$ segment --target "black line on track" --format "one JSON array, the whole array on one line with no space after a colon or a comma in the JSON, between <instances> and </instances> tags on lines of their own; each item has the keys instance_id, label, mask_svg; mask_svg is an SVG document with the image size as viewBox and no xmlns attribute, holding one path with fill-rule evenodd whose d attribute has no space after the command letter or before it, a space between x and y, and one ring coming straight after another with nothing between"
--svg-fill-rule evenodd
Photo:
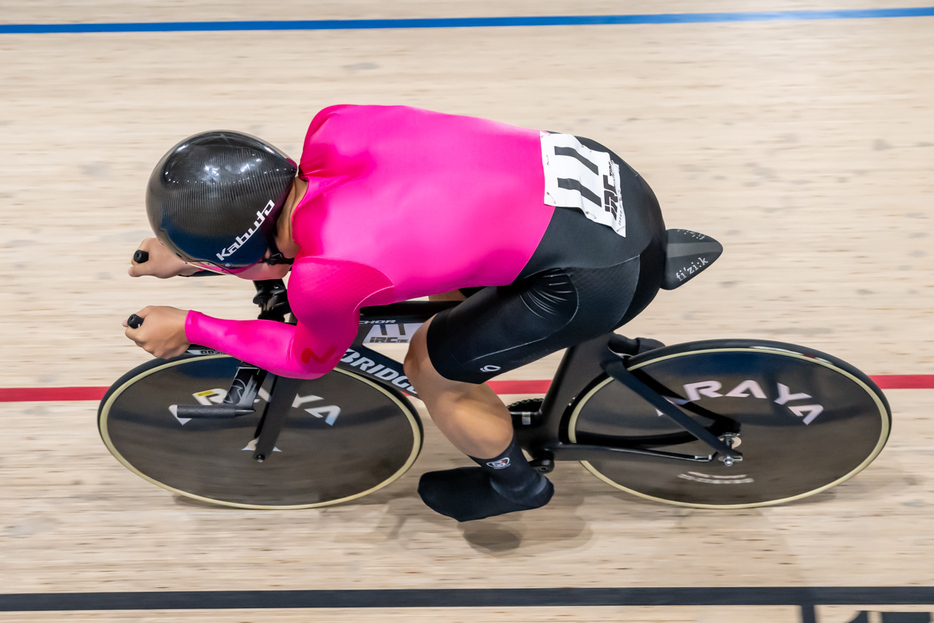
<instances>
[{"instance_id":1,"label":"black line on track","mask_svg":"<svg viewBox=\"0 0 934 623\"><path fill-rule=\"evenodd\" d=\"M467 608L485 607L506 608L543 607L657 606L799 606L802 610L802 620L806 623L815 621L815 605L934 605L934 587L672 587L668 588L596 588L357 590L207 591L45 593L0 594L0 612L13 612L124 610L304 609L329 608Z\"/></svg>"},{"instance_id":2,"label":"black line on track","mask_svg":"<svg viewBox=\"0 0 934 623\"><path fill-rule=\"evenodd\" d=\"M801 623L817 623L816 613L816 609L814 604L801 604Z\"/></svg>"}]
</instances>

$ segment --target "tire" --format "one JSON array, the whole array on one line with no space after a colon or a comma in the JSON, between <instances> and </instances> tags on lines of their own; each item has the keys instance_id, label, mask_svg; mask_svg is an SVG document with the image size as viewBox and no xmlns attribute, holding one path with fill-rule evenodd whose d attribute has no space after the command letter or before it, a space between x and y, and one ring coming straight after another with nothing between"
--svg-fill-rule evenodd
<instances>
[{"instance_id":1,"label":"tire","mask_svg":"<svg viewBox=\"0 0 934 623\"><path fill-rule=\"evenodd\" d=\"M608 484L641 497L682 506L706 508L745 508L785 503L817 494L849 479L869 465L882 450L891 429L891 412L882 391L864 374L843 361L817 351L783 343L753 340L711 340L656 349L630 359L626 367L643 381L690 412L691 416L723 439L737 431L742 461L728 467L720 461L694 462L631 454L582 463L585 467ZM570 442L656 450L707 457L714 452L620 384L603 374L571 405L565 433Z\"/></svg>"},{"instance_id":2,"label":"tire","mask_svg":"<svg viewBox=\"0 0 934 623\"><path fill-rule=\"evenodd\" d=\"M225 355L213 354L147 362L126 374L107 390L98 410L98 426L104 444L125 467L147 480L174 493L205 502L241 508L268 509L315 508L349 501L379 490L401 477L413 464L424 440L420 419L405 396L350 371L338 369L318 379L303 381L297 396L307 399L291 410L271 455L262 464L253 460L251 445L265 405L258 397L255 413L231 419L178 419L170 412L169 405L220 402L240 362Z\"/></svg>"}]
</instances>

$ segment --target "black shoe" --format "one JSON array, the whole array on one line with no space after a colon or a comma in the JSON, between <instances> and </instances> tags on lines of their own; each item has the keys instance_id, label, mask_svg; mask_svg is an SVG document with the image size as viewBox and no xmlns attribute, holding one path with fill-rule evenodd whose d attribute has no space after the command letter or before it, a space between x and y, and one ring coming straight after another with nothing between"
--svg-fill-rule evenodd
<instances>
[{"instance_id":1,"label":"black shoe","mask_svg":"<svg viewBox=\"0 0 934 623\"><path fill-rule=\"evenodd\" d=\"M420 479L418 493L427 506L438 513L455 519L460 522L476 520L518 511L529 510L541 507L549 502L554 492L553 484L541 474L540 486L534 487L534 493L519 496L506 491L500 493L494 487L487 471L479 467L463 467L454 469L424 473Z\"/></svg>"}]
</instances>

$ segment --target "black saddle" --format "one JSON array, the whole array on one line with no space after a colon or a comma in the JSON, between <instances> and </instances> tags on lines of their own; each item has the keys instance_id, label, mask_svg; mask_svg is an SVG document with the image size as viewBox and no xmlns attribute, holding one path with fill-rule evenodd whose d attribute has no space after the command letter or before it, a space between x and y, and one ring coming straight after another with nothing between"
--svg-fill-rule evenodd
<instances>
[{"instance_id":1,"label":"black saddle","mask_svg":"<svg viewBox=\"0 0 934 623\"><path fill-rule=\"evenodd\" d=\"M709 266L721 255L723 248L721 244L712 238L703 234L683 229L669 229L666 233L666 256L663 282L661 287L666 290L672 290L682 285L693 278Z\"/></svg>"}]
</instances>

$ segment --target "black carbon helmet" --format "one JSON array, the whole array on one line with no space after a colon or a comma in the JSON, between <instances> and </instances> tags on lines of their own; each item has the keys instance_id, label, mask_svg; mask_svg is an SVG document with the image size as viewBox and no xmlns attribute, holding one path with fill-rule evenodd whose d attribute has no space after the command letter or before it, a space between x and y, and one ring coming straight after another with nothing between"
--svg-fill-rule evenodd
<instances>
[{"instance_id":1,"label":"black carbon helmet","mask_svg":"<svg viewBox=\"0 0 934 623\"><path fill-rule=\"evenodd\" d=\"M185 261L210 264L224 268L242 268L258 262L271 247L275 252L276 220L290 192L297 169L295 163L279 150L255 137L232 131L212 131L197 134L182 141L165 154L155 167L150 177L146 195L146 209L152 229L163 243Z\"/></svg>"}]
</instances>

